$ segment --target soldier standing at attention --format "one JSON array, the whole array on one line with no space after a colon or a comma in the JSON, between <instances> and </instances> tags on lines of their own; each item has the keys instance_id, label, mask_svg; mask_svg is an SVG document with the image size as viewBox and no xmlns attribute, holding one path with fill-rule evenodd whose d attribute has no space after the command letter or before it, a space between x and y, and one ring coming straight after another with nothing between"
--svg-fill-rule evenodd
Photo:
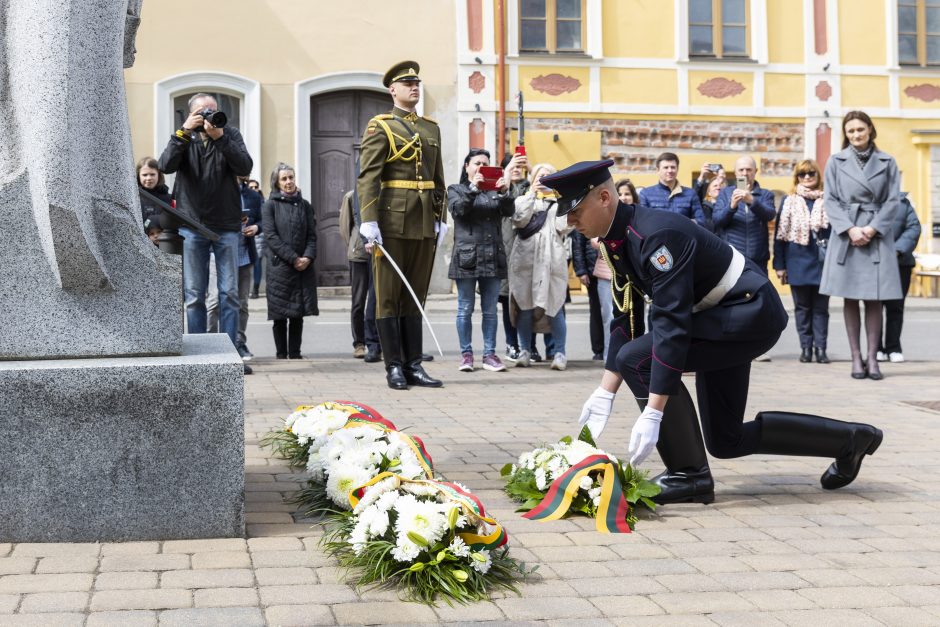
<instances>
[{"instance_id":1,"label":"soldier standing at attention","mask_svg":"<svg viewBox=\"0 0 940 627\"><path fill-rule=\"evenodd\" d=\"M442 387L442 382L429 376L422 366L422 317L419 309L388 259L373 242L381 243L398 265L423 306L427 294L436 248L448 230L444 221L445 191L439 127L432 119L416 115L415 109L420 97L419 65L412 61L402 61L386 72L383 81L393 99L394 106L390 113L376 116L370 120L362 138L358 184L361 220L360 230L373 257L373 276L376 295L376 322L387 374L388 386L394 389L407 389L408 385Z\"/></svg>"}]
</instances>

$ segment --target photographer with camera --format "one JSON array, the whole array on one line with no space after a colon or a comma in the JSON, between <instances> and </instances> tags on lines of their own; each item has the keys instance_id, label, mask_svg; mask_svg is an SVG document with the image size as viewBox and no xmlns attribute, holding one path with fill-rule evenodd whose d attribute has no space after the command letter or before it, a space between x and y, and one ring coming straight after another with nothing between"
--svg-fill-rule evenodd
<instances>
[{"instance_id":1,"label":"photographer with camera","mask_svg":"<svg viewBox=\"0 0 940 627\"><path fill-rule=\"evenodd\" d=\"M235 346L238 342L240 307L238 285L239 245L242 239L242 202L237 177L250 175L253 163L238 129L228 126L225 114L219 110L216 100L208 94L198 93L189 100L189 117L171 138L159 161L159 169L166 174L175 173L174 196L178 205L194 214L205 226L218 234L220 238L214 242L183 226L178 230L184 238L184 294L188 333L205 333L207 329L206 293L208 285L210 253L214 253L220 304L220 330L228 335ZM250 375L251 369L245 364L245 372Z\"/></svg>"}]
</instances>

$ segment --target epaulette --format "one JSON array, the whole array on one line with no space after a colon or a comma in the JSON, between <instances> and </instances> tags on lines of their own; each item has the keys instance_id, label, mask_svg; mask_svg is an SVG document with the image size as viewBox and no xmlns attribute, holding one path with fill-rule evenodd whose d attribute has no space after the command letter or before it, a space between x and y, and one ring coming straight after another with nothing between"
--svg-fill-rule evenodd
<instances>
[{"instance_id":1,"label":"epaulette","mask_svg":"<svg viewBox=\"0 0 940 627\"><path fill-rule=\"evenodd\" d=\"M427 116L421 116L423 119L436 125L438 124L435 120Z\"/></svg>"},{"instance_id":2,"label":"epaulette","mask_svg":"<svg viewBox=\"0 0 940 627\"><path fill-rule=\"evenodd\" d=\"M378 119L383 120L394 119L395 116L391 114L380 114L373 116L372 120Z\"/></svg>"}]
</instances>

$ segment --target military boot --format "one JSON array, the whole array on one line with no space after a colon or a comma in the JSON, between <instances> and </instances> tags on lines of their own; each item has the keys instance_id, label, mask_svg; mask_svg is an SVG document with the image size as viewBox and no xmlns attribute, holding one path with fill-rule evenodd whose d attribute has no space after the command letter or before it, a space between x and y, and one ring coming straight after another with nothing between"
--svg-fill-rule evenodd
<instances>
[{"instance_id":1,"label":"military boot","mask_svg":"<svg viewBox=\"0 0 940 627\"><path fill-rule=\"evenodd\" d=\"M401 336L399 326L399 319L395 317L376 319L376 325L379 336L387 374L387 383L390 388L398 390L407 389L407 381L403 372L403 365L401 355Z\"/></svg>"},{"instance_id":2,"label":"military boot","mask_svg":"<svg viewBox=\"0 0 940 627\"><path fill-rule=\"evenodd\" d=\"M407 381L410 385L429 387L443 387L442 381L432 378L424 369L422 365L423 334L423 319L419 316L401 317L402 345L405 354L404 367L404 374Z\"/></svg>"}]
</instances>

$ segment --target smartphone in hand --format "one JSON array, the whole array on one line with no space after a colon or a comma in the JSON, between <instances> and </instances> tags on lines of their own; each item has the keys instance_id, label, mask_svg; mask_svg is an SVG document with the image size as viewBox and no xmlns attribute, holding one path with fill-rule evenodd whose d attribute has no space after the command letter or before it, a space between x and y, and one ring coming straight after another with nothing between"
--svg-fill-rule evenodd
<instances>
[{"instance_id":1,"label":"smartphone in hand","mask_svg":"<svg viewBox=\"0 0 940 627\"><path fill-rule=\"evenodd\" d=\"M503 177L503 171L501 168L493 166L481 166L479 172L483 175L484 179L478 186L480 190L489 191L497 191L497 181Z\"/></svg>"}]
</instances>

